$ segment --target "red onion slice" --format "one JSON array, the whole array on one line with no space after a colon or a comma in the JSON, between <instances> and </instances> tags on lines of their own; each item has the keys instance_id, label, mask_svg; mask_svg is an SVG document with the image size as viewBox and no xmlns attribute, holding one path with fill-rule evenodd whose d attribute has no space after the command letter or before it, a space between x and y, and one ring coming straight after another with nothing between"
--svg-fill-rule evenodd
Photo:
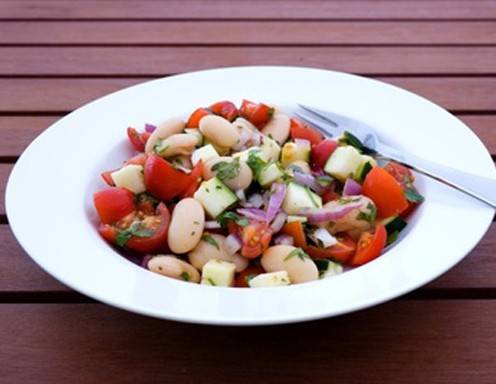
<instances>
[{"instance_id":1,"label":"red onion slice","mask_svg":"<svg viewBox=\"0 0 496 384\"><path fill-rule=\"evenodd\" d=\"M278 245L294 245L294 241L293 237L290 236L285 234L283 234L278 236L274 239L274 243Z\"/></svg>"},{"instance_id":2,"label":"red onion slice","mask_svg":"<svg viewBox=\"0 0 496 384\"><path fill-rule=\"evenodd\" d=\"M226 252L230 255L233 255L241 249L242 243L242 242L238 235L233 233L227 236L224 242L224 248Z\"/></svg>"},{"instance_id":3,"label":"red onion slice","mask_svg":"<svg viewBox=\"0 0 496 384\"><path fill-rule=\"evenodd\" d=\"M266 219L267 222L271 222L277 214L283 202L286 192L287 188L285 184L277 183L273 183L271 189L271 194L267 208Z\"/></svg>"},{"instance_id":4,"label":"red onion slice","mask_svg":"<svg viewBox=\"0 0 496 384\"><path fill-rule=\"evenodd\" d=\"M314 224L322 223L330 221L334 221L340 219L346 215L353 210L360 207L361 203L347 204L339 206L335 206L331 208L307 208L300 210L299 214L307 217L309 223Z\"/></svg>"},{"instance_id":5,"label":"red onion slice","mask_svg":"<svg viewBox=\"0 0 496 384\"><path fill-rule=\"evenodd\" d=\"M145 131L149 133L150 133L154 132L157 127L156 126L151 124L145 123Z\"/></svg>"},{"instance_id":6,"label":"red onion slice","mask_svg":"<svg viewBox=\"0 0 496 384\"><path fill-rule=\"evenodd\" d=\"M318 194L320 195L324 193L326 189L320 184L318 182L315 177L309 174L301 172L296 171L292 172L294 173L294 177L296 182L303 185L307 186L313 190Z\"/></svg>"},{"instance_id":7,"label":"red onion slice","mask_svg":"<svg viewBox=\"0 0 496 384\"><path fill-rule=\"evenodd\" d=\"M144 256L141 262L141 266L147 269L148 269L148 263L154 256L149 254Z\"/></svg>"},{"instance_id":8,"label":"red onion slice","mask_svg":"<svg viewBox=\"0 0 496 384\"><path fill-rule=\"evenodd\" d=\"M287 217L287 214L283 212L279 212L274 219L270 225L273 231L273 233L276 233L280 231L284 225Z\"/></svg>"},{"instance_id":9,"label":"red onion slice","mask_svg":"<svg viewBox=\"0 0 496 384\"><path fill-rule=\"evenodd\" d=\"M352 196L359 195L361 194L361 190L362 188L360 184L351 178L347 178L344 184L343 191L343 195L346 196Z\"/></svg>"},{"instance_id":10,"label":"red onion slice","mask_svg":"<svg viewBox=\"0 0 496 384\"><path fill-rule=\"evenodd\" d=\"M266 213L262 209L254 208L240 208L236 210L239 214L244 216L250 219L252 219L260 221L266 221Z\"/></svg>"}]
</instances>

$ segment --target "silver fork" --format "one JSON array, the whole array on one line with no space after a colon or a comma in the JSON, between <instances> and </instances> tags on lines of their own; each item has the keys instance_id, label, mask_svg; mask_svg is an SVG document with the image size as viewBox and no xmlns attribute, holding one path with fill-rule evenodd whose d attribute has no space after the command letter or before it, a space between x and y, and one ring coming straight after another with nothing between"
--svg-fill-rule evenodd
<instances>
[{"instance_id":1,"label":"silver fork","mask_svg":"<svg viewBox=\"0 0 496 384\"><path fill-rule=\"evenodd\" d=\"M381 142L373 128L364 123L354 119L331 112L325 111L299 104L303 112L296 112L296 115L320 131L326 136L337 137L345 133L350 133L362 143L365 150L378 159L392 160L467 194L489 205L496 209L496 180L468 173L423 159L410 153L398 150Z\"/></svg>"}]
</instances>

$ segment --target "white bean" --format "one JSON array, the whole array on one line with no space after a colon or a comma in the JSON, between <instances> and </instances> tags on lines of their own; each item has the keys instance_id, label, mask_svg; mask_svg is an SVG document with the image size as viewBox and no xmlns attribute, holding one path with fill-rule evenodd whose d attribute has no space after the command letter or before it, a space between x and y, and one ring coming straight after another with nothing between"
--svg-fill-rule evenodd
<instances>
[{"instance_id":1,"label":"white bean","mask_svg":"<svg viewBox=\"0 0 496 384\"><path fill-rule=\"evenodd\" d=\"M200 273L190 264L171 255L159 255L154 257L148 262L147 266L150 271L172 278L196 283L200 283Z\"/></svg>"},{"instance_id":2,"label":"white bean","mask_svg":"<svg viewBox=\"0 0 496 384\"><path fill-rule=\"evenodd\" d=\"M318 270L314 262L300 249L287 245L277 245L268 248L263 254L261 260L262 267L268 272L286 271L293 283L301 283L309 281L318 280L319 276Z\"/></svg>"},{"instance_id":3,"label":"white bean","mask_svg":"<svg viewBox=\"0 0 496 384\"><path fill-rule=\"evenodd\" d=\"M355 204L360 203L359 207L352 210L343 217L332 222L327 225L328 230L333 234L345 231L364 231L371 228L372 224L375 219L375 215L376 207L372 200L367 197L359 195L361 196L350 196L345 198L350 200L349 204ZM328 202L324 206L324 208L332 208L343 207L342 199Z\"/></svg>"},{"instance_id":4,"label":"white bean","mask_svg":"<svg viewBox=\"0 0 496 384\"><path fill-rule=\"evenodd\" d=\"M230 122L228 120L216 115L206 115L199 122L199 128L201 132L210 142L219 147L226 148L230 148L238 142L240 134L237 128Z\"/></svg>"},{"instance_id":5,"label":"white bean","mask_svg":"<svg viewBox=\"0 0 496 384\"><path fill-rule=\"evenodd\" d=\"M158 151L160 156L165 157L169 157L179 155L189 155L195 150L198 139L194 134L180 133L178 134L174 134L163 140L160 144Z\"/></svg>"},{"instance_id":6,"label":"white bean","mask_svg":"<svg viewBox=\"0 0 496 384\"><path fill-rule=\"evenodd\" d=\"M253 179L253 174L251 169L243 160L239 160L239 170L236 176L230 179L225 177L222 181L232 190L246 189L251 183ZM220 162L224 161L229 163L235 160L234 158L225 156L209 159L204 165L203 170L203 177L206 181L210 179L217 175L217 171L213 170L214 165Z\"/></svg>"},{"instance_id":7,"label":"white bean","mask_svg":"<svg viewBox=\"0 0 496 384\"><path fill-rule=\"evenodd\" d=\"M195 249L188 253L188 257L191 264L198 269L201 270L206 263L211 260L220 260L234 263L236 267L236 272L239 272L245 269L248 265L249 261L243 257L237 254L233 255L229 255L225 249L224 244L226 237L221 235L210 233L205 233L201 240L198 244Z\"/></svg>"},{"instance_id":8,"label":"white bean","mask_svg":"<svg viewBox=\"0 0 496 384\"><path fill-rule=\"evenodd\" d=\"M270 120L261 131L265 135L271 137L275 140L280 144L284 143L288 139L290 131L290 119L287 115L281 114L274 114Z\"/></svg>"},{"instance_id":9,"label":"white bean","mask_svg":"<svg viewBox=\"0 0 496 384\"><path fill-rule=\"evenodd\" d=\"M182 132L186 124L181 120L177 118L172 118L158 125L156 129L152 133L148 139L145 148L145 153L152 153L155 146L160 140L163 140L172 135L178 133Z\"/></svg>"},{"instance_id":10,"label":"white bean","mask_svg":"<svg viewBox=\"0 0 496 384\"><path fill-rule=\"evenodd\" d=\"M168 231L168 245L172 252L180 254L185 253L196 247L200 240L204 229L205 215L203 208L199 202L192 198L184 198L175 207L172 213L171 219Z\"/></svg>"}]
</instances>

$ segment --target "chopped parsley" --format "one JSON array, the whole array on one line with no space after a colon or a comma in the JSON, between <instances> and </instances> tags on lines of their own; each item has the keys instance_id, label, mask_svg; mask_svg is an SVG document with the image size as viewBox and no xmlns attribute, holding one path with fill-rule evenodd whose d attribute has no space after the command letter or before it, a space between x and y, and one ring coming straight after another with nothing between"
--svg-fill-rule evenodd
<instances>
[{"instance_id":1,"label":"chopped parsley","mask_svg":"<svg viewBox=\"0 0 496 384\"><path fill-rule=\"evenodd\" d=\"M287 255L283 260L284 261L290 260L290 259L294 257L298 257L300 260L305 261L305 259L310 259L309 255L303 251L304 250L300 248L296 248Z\"/></svg>"},{"instance_id":2,"label":"chopped parsley","mask_svg":"<svg viewBox=\"0 0 496 384\"><path fill-rule=\"evenodd\" d=\"M116 238L116 244L122 247L134 236L144 238L151 237L156 231L146 228L141 228L142 225L141 222L136 221L128 229L122 230L118 230Z\"/></svg>"},{"instance_id":3,"label":"chopped parsley","mask_svg":"<svg viewBox=\"0 0 496 384\"><path fill-rule=\"evenodd\" d=\"M328 186L332 183L333 179L331 176L325 175L323 176L318 176L316 179L316 180L321 186L326 187Z\"/></svg>"},{"instance_id":4,"label":"chopped parsley","mask_svg":"<svg viewBox=\"0 0 496 384\"><path fill-rule=\"evenodd\" d=\"M365 146L363 144L356 136L347 131L344 131L340 139L339 140L340 143L353 146L354 147L364 154L372 155L377 153L376 151Z\"/></svg>"},{"instance_id":5,"label":"chopped parsley","mask_svg":"<svg viewBox=\"0 0 496 384\"><path fill-rule=\"evenodd\" d=\"M149 203L154 207L156 207L159 203L160 201L154 197L144 192L145 193L141 193L135 196L135 201L138 205L141 204Z\"/></svg>"},{"instance_id":6,"label":"chopped parsley","mask_svg":"<svg viewBox=\"0 0 496 384\"><path fill-rule=\"evenodd\" d=\"M368 212L360 211L356 217L357 220L362 220L371 223L375 220L377 211L376 206L370 202L369 202L367 206Z\"/></svg>"},{"instance_id":7,"label":"chopped parsley","mask_svg":"<svg viewBox=\"0 0 496 384\"><path fill-rule=\"evenodd\" d=\"M184 281L190 281L191 277L190 274L184 271L184 272L181 273L180 276Z\"/></svg>"},{"instance_id":8,"label":"chopped parsley","mask_svg":"<svg viewBox=\"0 0 496 384\"><path fill-rule=\"evenodd\" d=\"M387 240L386 244L389 245L397 240L398 237L400 232L401 231L397 230L393 232L389 234L388 233Z\"/></svg>"},{"instance_id":9,"label":"chopped parsley","mask_svg":"<svg viewBox=\"0 0 496 384\"><path fill-rule=\"evenodd\" d=\"M210 285L215 286L216 286L216 284L212 278L208 277L207 280L208 281Z\"/></svg>"},{"instance_id":10,"label":"chopped parsley","mask_svg":"<svg viewBox=\"0 0 496 384\"><path fill-rule=\"evenodd\" d=\"M348 204L353 202L357 202L361 200L360 199L359 197L357 198L347 197L343 197L337 200L337 201L339 205L343 205Z\"/></svg>"},{"instance_id":11,"label":"chopped parsley","mask_svg":"<svg viewBox=\"0 0 496 384\"><path fill-rule=\"evenodd\" d=\"M220 247L218 243L210 234L206 233L202 235L201 239L206 242L210 244L219 250L220 250Z\"/></svg>"},{"instance_id":12,"label":"chopped parsley","mask_svg":"<svg viewBox=\"0 0 496 384\"><path fill-rule=\"evenodd\" d=\"M230 211L226 211L217 216L216 221L220 224L222 228L226 228L229 220L233 221L240 226L243 227L247 226L249 224L249 220L246 218L239 215L234 212Z\"/></svg>"},{"instance_id":13,"label":"chopped parsley","mask_svg":"<svg viewBox=\"0 0 496 384\"><path fill-rule=\"evenodd\" d=\"M250 167L254 174L254 177L257 178L262 169L268 164L256 154L260 151L254 150L253 150L249 152L249 153L247 161L247 165Z\"/></svg>"},{"instance_id":14,"label":"chopped parsley","mask_svg":"<svg viewBox=\"0 0 496 384\"><path fill-rule=\"evenodd\" d=\"M424 197L418 193L414 187L412 186L407 186L404 193L406 198L409 202L420 203L424 201Z\"/></svg>"},{"instance_id":15,"label":"chopped parsley","mask_svg":"<svg viewBox=\"0 0 496 384\"><path fill-rule=\"evenodd\" d=\"M217 172L217 176L221 181L232 179L239 175L240 167L240 163L239 158L236 158L232 161L221 161L215 164L212 168L213 172Z\"/></svg>"},{"instance_id":16,"label":"chopped parsley","mask_svg":"<svg viewBox=\"0 0 496 384\"><path fill-rule=\"evenodd\" d=\"M170 145L164 145L166 146L162 147L162 142L160 142L156 144L153 149L154 152L161 156L164 156L167 150L169 149Z\"/></svg>"}]
</instances>

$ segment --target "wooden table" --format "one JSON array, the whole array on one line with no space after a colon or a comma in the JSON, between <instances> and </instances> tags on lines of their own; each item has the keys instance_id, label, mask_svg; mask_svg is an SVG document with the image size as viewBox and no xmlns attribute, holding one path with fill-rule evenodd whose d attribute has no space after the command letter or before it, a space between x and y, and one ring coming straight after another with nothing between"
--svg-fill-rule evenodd
<instances>
[{"instance_id":1,"label":"wooden table","mask_svg":"<svg viewBox=\"0 0 496 384\"><path fill-rule=\"evenodd\" d=\"M302 65L341 70L374 77L419 93L444 106L470 126L492 152L496 152L496 1L267 1L256 0L244 1L23 1L0 1L0 184L2 192L12 166L27 144L50 124L77 107L108 92L160 76L209 67L258 64ZM253 328L236 328L197 326L150 319L102 305L63 286L37 267L18 245L9 228L2 197L0 204L0 383L56 383L165 382L322 383L335 382L356 383L495 383L496 379L496 227L493 223L483 240L466 259L446 275L411 294L375 308L340 317L301 324Z\"/></svg>"}]
</instances>

